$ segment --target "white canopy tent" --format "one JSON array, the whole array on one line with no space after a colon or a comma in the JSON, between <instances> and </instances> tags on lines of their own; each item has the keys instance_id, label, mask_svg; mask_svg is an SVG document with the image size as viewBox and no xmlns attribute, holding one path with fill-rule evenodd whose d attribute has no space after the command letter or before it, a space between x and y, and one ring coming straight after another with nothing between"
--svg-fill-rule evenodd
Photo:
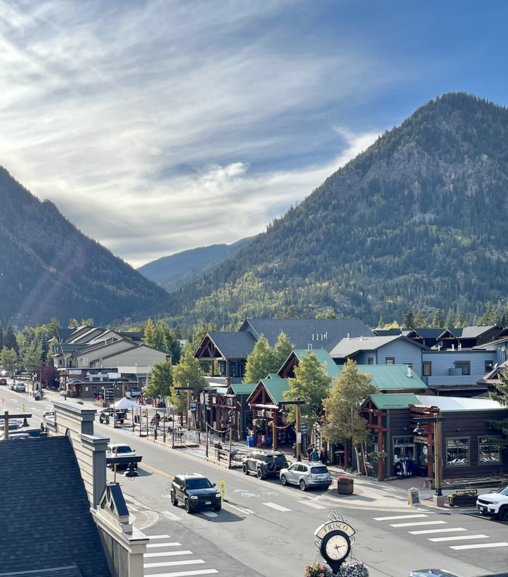
<instances>
[{"instance_id":1,"label":"white canopy tent","mask_svg":"<svg viewBox=\"0 0 508 577\"><path fill-rule=\"evenodd\" d=\"M119 400L113 404L115 409L128 409L128 410L137 408L140 406L138 402L132 400L125 397L124 397Z\"/></svg>"}]
</instances>

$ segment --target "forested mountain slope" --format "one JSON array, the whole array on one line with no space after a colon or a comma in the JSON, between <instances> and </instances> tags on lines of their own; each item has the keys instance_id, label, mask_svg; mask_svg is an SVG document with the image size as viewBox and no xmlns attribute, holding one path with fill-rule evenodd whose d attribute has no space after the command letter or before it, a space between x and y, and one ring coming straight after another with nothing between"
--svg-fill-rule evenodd
<instances>
[{"instance_id":1,"label":"forested mountain slope","mask_svg":"<svg viewBox=\"0 0 508 577\"><path fill-rule=\"evenodd\" d=\"M507 296L508 261L506 238L508 215L508 109L469 95L454 92L425 104L400 126L384 134L369 149L331 176L301 204L273 223L245 249L196 283L174 294L180 320L234 322L248 317L309 316L332 310L339 315L356 316L369 323L401 317L409 309L426 311L453 308L467 315L481 309L486 301L495 302Z\"/></svg>"},{"instance_id":2,"label":"forested mountain slope","mask_svg":"<svg viewBox=\"0 0 508 577\"><path fill-rule=\"evenodd\" d=\"M219 244L196 248L158 259L136 269L148 279L154 282L169 292L174 291L186 284L197 281L207 272L238 252L252 242L254 237L249 237L232 244Z\"/></svg>"},{"instance_id":3,"label":"forested mountain slope","mask_svg":"<svg viewBox=\"0 0 508 577\"><path fill-rule=\"evenodd\" d=\"M63 217L50 201L41 202L12 178L6 170L0 167L0 321L5 325L10 323L21 328L25 325L35 325L57 317L65 327L70 318L92 318L96 323L103 324L124 318L145 319L152 314L168 310L168 294L97 243L85 236Z\"/></svg>"}]
</instances>

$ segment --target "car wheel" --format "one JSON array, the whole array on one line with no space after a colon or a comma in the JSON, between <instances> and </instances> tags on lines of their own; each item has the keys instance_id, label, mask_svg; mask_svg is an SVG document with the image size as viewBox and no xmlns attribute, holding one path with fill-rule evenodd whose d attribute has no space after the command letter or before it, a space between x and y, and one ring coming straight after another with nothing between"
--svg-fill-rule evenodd
<instances>
[{"instance_id":1,"label":"car wheel","mask_svg":"<svg viewBox=\"0 0 508 577\"><path fill-rule=\"evenodd\" d=\"M498 516L498 519L503 522L508 521L508 506L504 506L500 508Z\"/></svg>"},{"instance_id":2,"label":"car wheel","mask_svg":"<svg viewBox=\"0 0 508 577\"><path fill-rule=\"evenodd\" d=\"M177 507L178 505L178 499L176 497L176 493L172 492L171 493L171 501L173 505L173 506Z\"/></svg>"},{"instance_id":3,"label":"car wheel","mask_svg":"<svg viewBox=\"0 0 508 577\"><path fill-rule=\"evenodd\" d=\"M306 491L307 487L305 482L302 478L299 483L299 487L302 491Z\"/></svg>"},{"instance_id":4,"label":"car wheel","mask_svg":"<svg viewBox=\"0 0 508 577\"><path fill-rule=\"evenodd\" d=\"M281 477L281 481L282 485L286 486L287 484L287 479L285 475L282 475Z\"/></svg>"},{"instance_id":5,"label":"car wheel","mask_svg":"<svg viewBox=\"0 0 508 577\"><path fill-rule=\"evenodd\" d=\"M192 512L192 507L188 498L187 500L186 498L185 503L185 509L188 514L191 514Z\"/></svg>"},{"instance_id":6,"label":"car wheel","mask_svg":"<svg viewBox=\"0 0 508 577\"><path fill-rule=\"evenodd\" d=\"M257 470L257 476L259 479L263 479L264 477L263 471L261 467L260 466Z\"/></svg>"},{"instance_id":7,"label":"car wheel","mask_svg":"<svg viewBox=\"0 0 508 577\"><path fill-rule=\"evenodd\" d=\"M243 471L245 475L248 475L249 474L249 470L247 465L245 463L243 466Z\"/></svg>"},{"instance_id":8,"label":"car wheel","mask_svg":"<svg viewBox=\"0 0 508 577\"><path fill-rule=\"evenodd\" d=\"M214 507L214 511L217 512L219 512L221 509L221 505L218 505Z\"/></svg>"}]
</instances>

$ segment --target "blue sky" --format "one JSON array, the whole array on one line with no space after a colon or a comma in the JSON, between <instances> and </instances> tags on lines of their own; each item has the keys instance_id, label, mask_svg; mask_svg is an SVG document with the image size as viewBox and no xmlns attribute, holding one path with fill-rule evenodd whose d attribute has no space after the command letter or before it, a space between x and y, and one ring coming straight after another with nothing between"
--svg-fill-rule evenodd
<instances>
[{"instance_id":1,"label":"blue sky","mask_svg":"<svg viewBox=\"0 0 508 577\"><path fill-rule=\"evenodd\" d=\"M37 0L0 1L0 134L0 164L40 199L51 199L63 214L82 231L134 266L180 251L221 242L229 243L265 230L268 223L305 198L338 168L370 145L381 133L398 125L424 103L449 91L464 91L508 106L506 23L508 19L508 3L504 0L476 1L342 0Z\"/></svg>"}]
</instances>

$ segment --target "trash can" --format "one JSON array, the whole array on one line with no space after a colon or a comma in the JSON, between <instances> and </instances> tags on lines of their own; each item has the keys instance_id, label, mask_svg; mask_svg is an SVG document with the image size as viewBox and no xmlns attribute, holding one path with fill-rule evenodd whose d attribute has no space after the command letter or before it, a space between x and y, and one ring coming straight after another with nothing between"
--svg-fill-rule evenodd
<instances>
[{"instance_id":1,"label":"trash can","mask_svg":"<svg viewBox=\"0 0 508 577\"><path fill-rule=\"evenodd\" d=\"M353 494L354 490L354 482L353 478L341 476L337 478L337 489L339 494Z\"/></svg>"},{"instance_id":2,"label":"trash can","mask_svg":"<svg viewBox=\"0 0 508 577\"><path fill-rule=\"evenodd\" d=\"M419 504L420 502L420 498L419 491L417 488L413 487L408 490L407 500L408 498L408 505L412 505Z\"/></svg>"},{"instance_id":3,"label":"trash can","mask_svg":"<svg viewBox=\"0 0 508 577\"><path fill-rule=\"evenodd\" d=\"M254 437L253 436L249 436L248 439L248 446L250 447L254 447L255 445L254 441Z\"/></svg>"}]
</instances>

